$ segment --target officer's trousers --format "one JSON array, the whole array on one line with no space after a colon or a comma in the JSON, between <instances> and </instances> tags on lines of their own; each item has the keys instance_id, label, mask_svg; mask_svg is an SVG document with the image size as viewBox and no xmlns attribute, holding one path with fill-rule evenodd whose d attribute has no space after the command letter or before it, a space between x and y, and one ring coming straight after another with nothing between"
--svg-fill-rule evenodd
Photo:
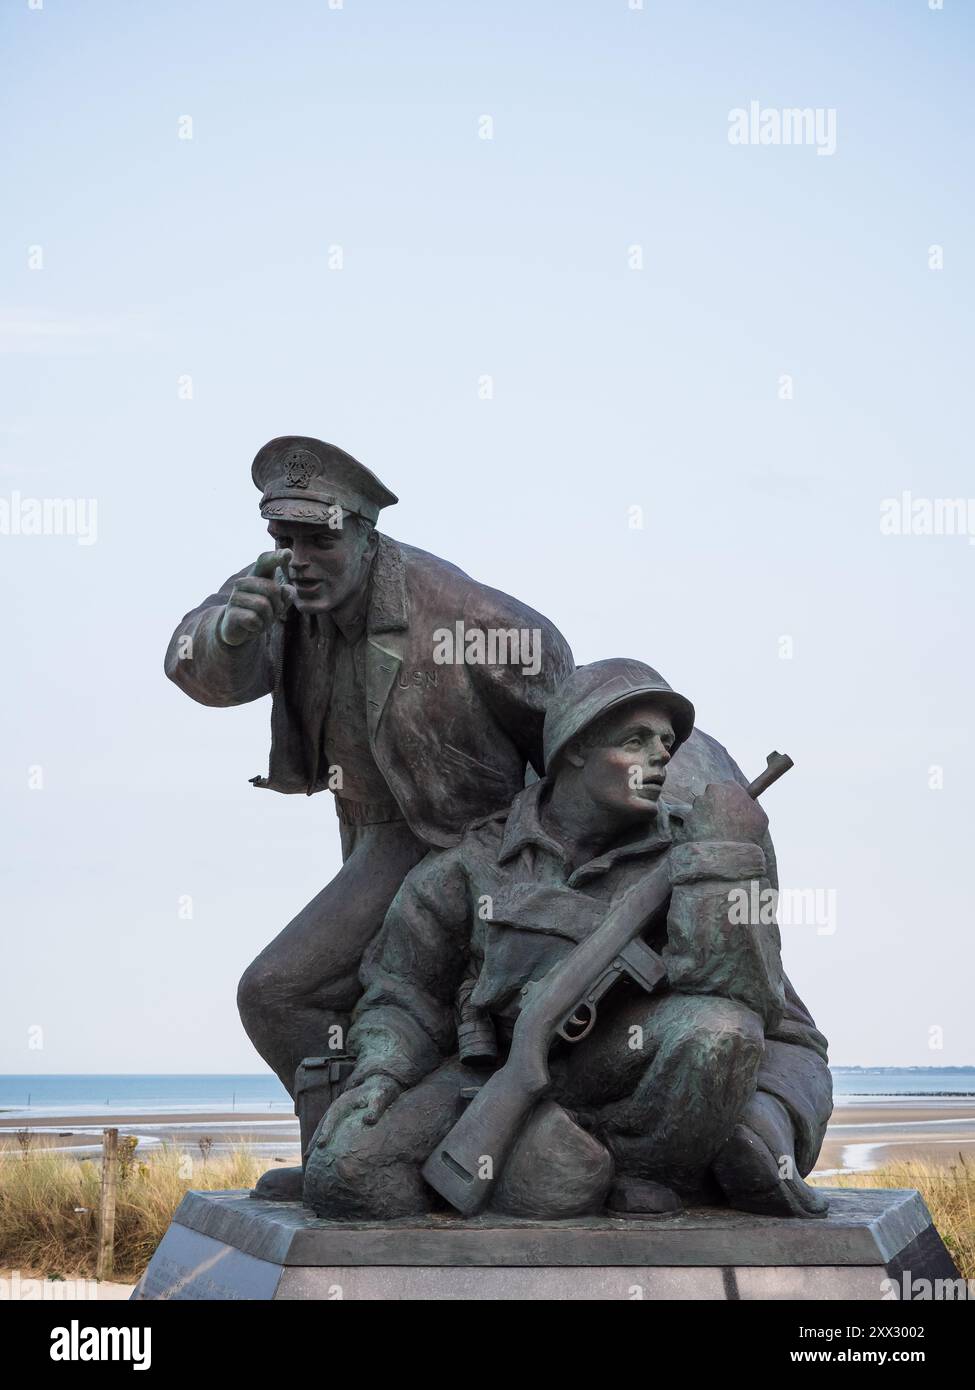
<instances>
[{"instance_id":1,"label":"officer's trousers","mask_svg":"<svg viewBox=\"0 0 975 1390\"><path fill-rule=\"evenodd\" d=\"M296 1068L305 1057L344 1053L344 1038L351 1012L361 993L359 970L365 950L377 934L392 900L409 870L428 852L401 818L370 824L340 823L344 864L336 877L301 910L245 971L238 988L238 1006L243 1025L258 1052L292 1094Z\"/></svg>"}]
</instances>

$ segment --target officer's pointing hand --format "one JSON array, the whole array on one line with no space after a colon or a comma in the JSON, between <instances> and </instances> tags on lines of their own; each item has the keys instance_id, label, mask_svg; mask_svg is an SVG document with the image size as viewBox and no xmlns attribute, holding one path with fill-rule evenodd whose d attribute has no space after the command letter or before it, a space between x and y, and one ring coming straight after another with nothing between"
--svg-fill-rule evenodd
<instances>
[{"instance_id":1,"label":"officer's pointing hand","mask_svg":"<svg viewBox=\"0 0 975 1390\"><path fill-rule=\"evenodd\" d=\"M279 616L283 615L293 598L293 588L282 581L293 554L289 549L263 553L251 568L250 572L236 580L220 620L219 636L227 645L237 646L263 634ZM279 568L283 578L277 577Z\"/></svg>"}]
</instances>

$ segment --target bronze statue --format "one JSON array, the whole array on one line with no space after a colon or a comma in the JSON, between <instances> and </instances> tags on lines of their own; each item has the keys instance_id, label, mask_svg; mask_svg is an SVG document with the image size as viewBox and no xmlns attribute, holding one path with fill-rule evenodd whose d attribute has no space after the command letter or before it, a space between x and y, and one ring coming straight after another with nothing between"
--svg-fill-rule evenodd
<instances>
[{"instance_id":1,"label":"bronze statue","mask_svg":"<svg viewBox=\"0 0 975 1390\"><path fill-rule=\"evenodd\" d=\"M382 1219L446 1208L548 1218L601 1211L660 1214L688 1202L728 1202L743 1209L804 1217L822 1215L826 1204L803 1180L816 1160L832 1103L825 1041L783 974L775 922L730 922L730 891L777 884L768 823L727 751L695 727L693 707L647 665L618 659L576 669L567 643L549 619L442 560L377 532L379 512L397 500L372 472L340 449L311 437L287 436L262 447L251 469L274 546L184 617L167 649L166 673L196 701L222 707L271 696L270 771L252 782L283 793L334 793L344 866L246 969L237 994L242 1021L254 1045L296 1099L305 1166L265 1173L254 1195L309 1203L321 1216ZM622 946L563 1017L558 986L618 938Z\"/></svg>"}]
</instances>

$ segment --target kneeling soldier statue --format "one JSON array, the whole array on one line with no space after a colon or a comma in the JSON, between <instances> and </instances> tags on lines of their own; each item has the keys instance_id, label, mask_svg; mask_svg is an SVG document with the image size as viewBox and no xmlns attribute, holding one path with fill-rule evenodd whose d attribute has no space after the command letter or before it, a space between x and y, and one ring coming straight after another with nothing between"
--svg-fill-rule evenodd
<instances>
[{"instance_id":1,"label":"kneeling soldier statue","mask_svg":"<svg viewBox=\"0 0 975 1390\"><path fill-rule=\"evenodd\" d=\"M666 766L693 729L694 708L653 670L637 661L614 659L579 668L565 679L547 707L543 732L546 776L517 793L509 809L481 818L455 845L424 859L407 876L387 914L377 950L366 963L348 1041L355 1065L345 1089L326 1112L308 1156L303 1198L320 1217L386 1220L443 1208L551 1219L603 1212L657 1215L693 1202L794 1217L822 1217L827 1202L803 1181L818 1155L832 1103L825 1041L784 976L775 921L738 921L730 906L757 881L763 903L769 886L767 818L754 799L773 773L747 788L734 780L711 782L691 804L667 798Z\"/></svg>"}]
</instances>

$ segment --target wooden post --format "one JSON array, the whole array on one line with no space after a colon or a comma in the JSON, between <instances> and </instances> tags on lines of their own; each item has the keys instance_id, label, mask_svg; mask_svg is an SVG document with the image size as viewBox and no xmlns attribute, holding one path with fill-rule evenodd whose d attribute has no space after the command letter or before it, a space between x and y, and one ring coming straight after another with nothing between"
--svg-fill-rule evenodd
<instances>
[{"instance_id":1,"label":"wooden post","mask_svg":"<svg viewBox=\"0 0 975 1390\"><path fill-rule=\"evenodd\" d=\"M108 1279L112 1274L118 1161L118 1128L108 1128L103 1131L103 1152L98 1227L98 1244L96 1264L96 1280Z\"/></svg>"}]
</instances>

